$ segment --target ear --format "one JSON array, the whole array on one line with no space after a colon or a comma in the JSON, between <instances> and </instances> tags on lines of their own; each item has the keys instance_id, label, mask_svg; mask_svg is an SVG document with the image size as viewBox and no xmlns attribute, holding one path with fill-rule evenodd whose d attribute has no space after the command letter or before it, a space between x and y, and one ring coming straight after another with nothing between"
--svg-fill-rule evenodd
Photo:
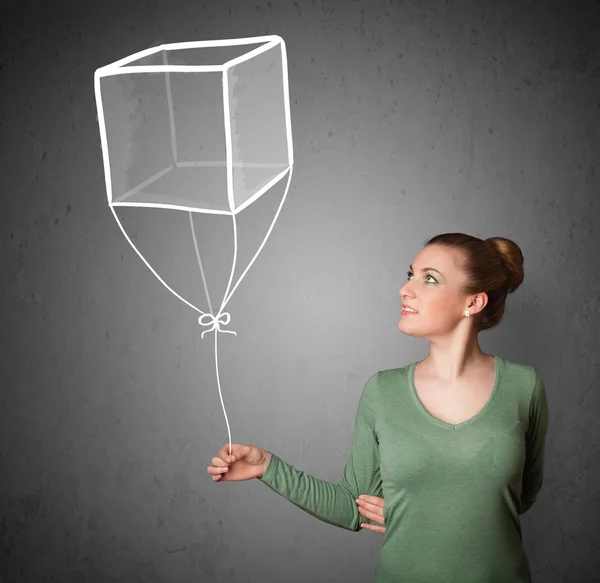
<instances>
[{"instance_id":1,"label":"ear","mask_svg":"<svg viewBox=\"0 0 600 583\"><path fill-rule=\"evenodd\" d=\"M488 295L484 292L474 295L469 305L469 309L472 315L476 314L482 311L486 306L488 302Z\"/></svg>"}]
</instances>

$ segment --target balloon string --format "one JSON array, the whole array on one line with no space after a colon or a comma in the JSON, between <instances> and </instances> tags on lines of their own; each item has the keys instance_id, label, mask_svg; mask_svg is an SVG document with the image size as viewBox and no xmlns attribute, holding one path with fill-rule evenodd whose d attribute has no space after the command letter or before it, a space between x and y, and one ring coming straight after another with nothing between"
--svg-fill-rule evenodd
<instances>
[{"instance_id":1,"label":"balloon string","mask_svg":"<svg viewBox=\"0 0 600 583\"><path fill-rule=\"evenodd\" d=\"M213 314L213 309L211 303L206 280L201 260L196 237L195 230L193 222L193 216L191 211L189 211L189 216L192 235L193 240L197 258L200 270L207 299L210 313Z\"/></svg>"},{"instance_id":2,"label":"balloon string","mask_svg":"<svg viewBox=\"0 0 600 583\"><path fill-rule=\"evenodd\" d=\"M120 229L125 237L137 254L156 277L170 292L187 305L201 314L197 322L203 326L211 326L210 328L202 332L201 339L208 332L215 331L215 362L216 376L219 394L228 429L229 441L229 455L232 455L232 446L231 433L221 391L218 361L218 332L229 333L237 335L235 331L221 329L221 325L227 325L230 321L231 315L223 310L264 246L275 224L289 191L293 169L293 164L288 169L288 178L284 194L266 235L254 256L229 294L229 290L237 260L237 228L236 215L232 213L232 218L234 230L234 256L228 286L218 313L213 315L210 299L197 243L191 212L190 213L190 223L197 257L211 314L206 313L185 299L171 288L158 274L137 248L125 230L116 213L113 206L109 203L110 208Z\"/></svg>"},{"instance_id":3,"label":"balloon string","mask_svg":"<svg viewBox=\"0 0 600 583\"><path fill-rule=\"evenodd\" d=\"M109 206L113 214L118 225L126 239L137 254L150 270L165 287L174 295L186 304L195 310L203 314L202 310L198 308L185 299L176 292L162 279L145 258L137 248L130 238L120 221L113 207L110 203Z\"/></svg>"},{"instance_id":4,"label":"balloon string","mask_svg":"<svg viewBox=\"0 0 600 583\"><path fill-rule=\"evenodd\" d=\"M231 292L222 303L220 310L224 308L230 299L245 275L252 265L265 244L273 228L282 208L288 194L293 171L293 165L290 165L288 172L288 178L284 194L271 224L263 241L256 252L254 256L242 274ZM235 215L233 215L234 225L235 227Z\"/></svg>"},{"instance_id":5,"label":"balloon string","mask_svg":"<svg viewBox=\"0 0 600 583\"><path fill-rule=\"evenodd\" d=\"M237 228L236 215L232 213L234 241L234 256L228 286L221 306L217 315L207 314L203 314L198 320L199 325L212 327L202 333L202 340L205 333L215 330L215 363L217 383L220 398L227 426L229 438L229 455L232 455L232 445L231 434L228 420L223 401L220 383L218 360L218 336L217 332L230 333L237 335L234 331L221 329L220 324L227 325L230 320L230 314L222 311L261 251L267 240L272 230L282 208L289 190L293 170L293 166L290 166L288 172L288 178L284 194L274 217L264 239L250 262L242 274L229 295L228 293L237 260ZM193 220L191 221L192 230L198 261L204 281L204 274L194 232ZM205 288L208 300L208 291L205 284ZM206 322L202 321L206 318Z\"/></svg>"}]
</instances>

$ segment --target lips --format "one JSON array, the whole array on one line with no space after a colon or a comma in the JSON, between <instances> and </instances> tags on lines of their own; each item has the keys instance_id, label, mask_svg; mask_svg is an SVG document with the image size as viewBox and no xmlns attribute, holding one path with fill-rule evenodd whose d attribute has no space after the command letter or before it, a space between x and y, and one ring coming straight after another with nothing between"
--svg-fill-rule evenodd
<instances>
[{"instance_id":1,"label":"lips","mask_svg":"<svg viewBox=\"0 0 600 583\"><path fill-rule=\"evenodd\" d=\"M403 310L408 309L413 310L415 309L411 307L411 306L404 304L403 306ZM415 310L414 314L415 313L419 313Z\"/></svg>"}]
</instances>

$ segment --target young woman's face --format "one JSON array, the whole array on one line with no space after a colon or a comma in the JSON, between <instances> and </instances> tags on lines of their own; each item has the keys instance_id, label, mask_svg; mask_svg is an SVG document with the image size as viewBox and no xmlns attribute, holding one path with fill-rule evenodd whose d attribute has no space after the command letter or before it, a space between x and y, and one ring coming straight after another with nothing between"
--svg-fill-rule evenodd
<instances>
[{"instance_id":1,"label":"young woman's face","mask_svg":"<svg viewBox=\"0 0 600 583\"><path fill-rule=\"evenodd\" d=\"M399 290L403 305L408 305L418 313L407 313L403 311L398 326L399 330L409 335L424 338L439 336L452 332L465 317L466 302L467 298L461 291L465 276L460 266L461 256L459 251L439 245L433 244L423 248L414 259L411 267L408 267L407 282Z\"/></svg>"}]
</instances>

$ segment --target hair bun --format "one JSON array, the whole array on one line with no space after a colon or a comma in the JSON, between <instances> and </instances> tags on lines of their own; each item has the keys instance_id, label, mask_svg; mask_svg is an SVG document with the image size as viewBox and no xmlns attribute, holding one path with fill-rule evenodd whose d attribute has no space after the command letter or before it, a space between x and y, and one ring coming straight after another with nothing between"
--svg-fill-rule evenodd
<instances>
[{"instance_id":1,"label":"hair bun","mask_svg":"<svg viewBox=\"0 0 600 583\"><path fill-rule=\"evenodd\" d=\"M498 237L486 238L486 242L494 248L501 258L506 271L508 280L507 285L507 293L512 293L520 286L524 279L524 258L520 248L516 243L509 239Z\"/></svg>"}]
</instances>

